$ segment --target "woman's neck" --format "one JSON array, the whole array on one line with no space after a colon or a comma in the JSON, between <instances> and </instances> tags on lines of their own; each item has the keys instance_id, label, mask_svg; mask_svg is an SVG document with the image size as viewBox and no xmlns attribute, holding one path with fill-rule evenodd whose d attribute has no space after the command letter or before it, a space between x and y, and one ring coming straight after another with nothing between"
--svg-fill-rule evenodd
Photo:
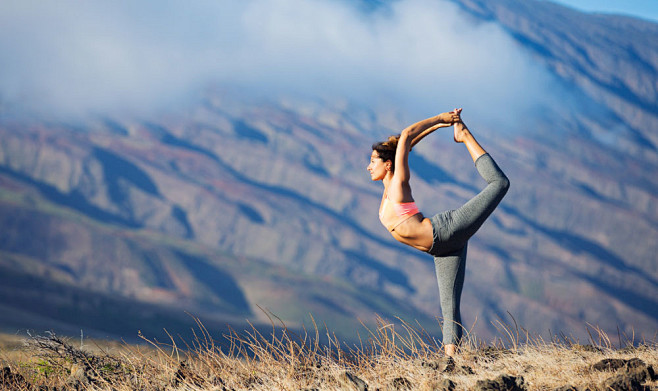
<instances>
[{"instance_id":1,"label":"woman's neck","mask_svg":"<svg viewBox=\"0 0 658 391\"><path fill-rule=\"evenodd\" d=\"M385 177L382 180L383 183L385 188L385 192L388 189L393 177L393 173L389 171Z\"/></svg>"}]
</instances>

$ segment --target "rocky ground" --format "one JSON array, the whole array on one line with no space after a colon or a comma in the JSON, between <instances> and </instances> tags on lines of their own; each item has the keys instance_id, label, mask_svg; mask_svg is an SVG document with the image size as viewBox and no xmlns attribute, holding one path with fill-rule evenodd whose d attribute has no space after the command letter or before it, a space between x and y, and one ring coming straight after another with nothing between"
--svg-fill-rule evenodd
<instances>
[{"instance_id":1,"label":"rocky ground","mask_svg":"<svg viewBox=\"0 0 658 391\"><path fill-rule=\"evenodd\" d=\"M396 329L390 324L380 324L360 346L346 346L327 333L326 343L320 344L322 334L294 336L282 329L268 336L255 331L236 332L225 337L230 343L228 349L219 349L207 331L201 326L194 341L182 341L174 337L167 343L145 340L143 346L73 342L50 333L43 336L13 337L10 343L0 343L0 388L15 390L110 390L244 390L248 389L297 390L551 390L559 391L636 390L658 390L658 346L654 343L614 349L607 337L594 344L582 345L565 340L546 341L529 339L522 343L515 338L503 343L477 346L470 340L466 341L459 355L453 359L442 356L439 344L422 332L406 324Z\"/></svg>"}]
</instances>

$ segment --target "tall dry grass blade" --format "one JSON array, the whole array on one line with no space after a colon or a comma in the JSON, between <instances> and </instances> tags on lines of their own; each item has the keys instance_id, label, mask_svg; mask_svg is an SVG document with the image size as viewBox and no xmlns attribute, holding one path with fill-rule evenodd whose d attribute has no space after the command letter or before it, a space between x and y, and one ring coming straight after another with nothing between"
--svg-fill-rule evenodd
<instances>
[{"instance_id":1,"label":"tall dry grass blade","mask_svg":"<svg viewBox=\"0 0 658 391\"><path fill-rule=\"evenodd\" d=\"M514 350L517 350L517 344L512 333L509 329L509 326L506 324L499 318L498 320L492 321L492 323L499 333L506 337L507 340ZM504 343L502 343L502 347L506 347Z\"/></svg>"},{"instance_id":2,"label":"tall dry grass blade","mask_svg":"<svg viewBox=\"0 0 658 391\"><path fill-rule=\"evenodd\" d=\"M512 320L514 324L515 338L516 343L515 346L515 350L520 340L519 337L519 327L513 315L508 311L506 311Z\"/></svg>"},{"instance_id":3,"label":"tall dry grass blade","mask_svg":"<svg viewBox=\"0 0 658 391\"><path fill-rule=\"evenodd\" d=\"M588 322L586 323L587 329L592 345L596 346L600 348L604 348L609 350L612 349L612 344L608 336L599 326L595 326ZM590 328L597 332L598 342L594 340L590 331Z\"/></svg>"}]
</instances>

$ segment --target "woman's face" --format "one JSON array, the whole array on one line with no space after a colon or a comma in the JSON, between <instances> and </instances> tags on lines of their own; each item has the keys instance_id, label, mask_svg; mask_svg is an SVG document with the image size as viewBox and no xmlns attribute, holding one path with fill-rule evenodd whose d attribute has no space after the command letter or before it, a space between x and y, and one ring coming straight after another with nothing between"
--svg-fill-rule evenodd
<instances>
[{"instance_id":1,"label":"woman's face","mask_svg":"<svg viewBox=\"0 0 658 391\"><path fill-rule=\"evenodd\" d=\"M371 156L370 160L370 164L368 165L367 169L371 176L371 179L374 181L382 180L386 176L387 172L387 165L378 155L377 151L373 150Z\"/></svg>"}]
</instances>

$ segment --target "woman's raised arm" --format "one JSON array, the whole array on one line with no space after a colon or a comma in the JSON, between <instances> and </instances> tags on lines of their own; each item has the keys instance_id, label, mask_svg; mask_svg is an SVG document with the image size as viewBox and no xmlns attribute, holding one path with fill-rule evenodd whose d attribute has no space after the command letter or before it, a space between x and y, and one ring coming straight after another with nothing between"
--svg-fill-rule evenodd
<instances>
[{"instance_id":1,"label":"woman's raised arm","mask_svg":"<svg viewBox=\"0 0 658 391\"><path fill-rule=\"evenodd\" d=\"M426 136L439 128L451 126L454 123L460 121L460 117L461 109L456 109L451 112L442 113L436 116L420 121L409 126L404 131L408 131L409 138L411 139L410 149Z\"/></svg>"},{"instance_id":2,"label":"woman's raised arm","mask_svg":"<svg viewBox=\"0 0 658 391\"><path fill-rule=\"evenodd\" d=\"M439 128L453 126L449 123L439 123L426 129L412 139L411 143L410 148L412 148L426 136L433 132L434 131Z\"/></svg>"},{"instance_id":3,"label":"woman's raised arm","mask_svg":"<svg viewBox=\"0 0 658 391\"><path fill-rule=\"evenodd\" d=\"M401 133L397 144L395 158L395 167L394 176L401 184L408 183L410 176L410 171L408 162L408 158L411 147L411 133L409 128L405 128Z\"/></svg>"}]
</instances>

